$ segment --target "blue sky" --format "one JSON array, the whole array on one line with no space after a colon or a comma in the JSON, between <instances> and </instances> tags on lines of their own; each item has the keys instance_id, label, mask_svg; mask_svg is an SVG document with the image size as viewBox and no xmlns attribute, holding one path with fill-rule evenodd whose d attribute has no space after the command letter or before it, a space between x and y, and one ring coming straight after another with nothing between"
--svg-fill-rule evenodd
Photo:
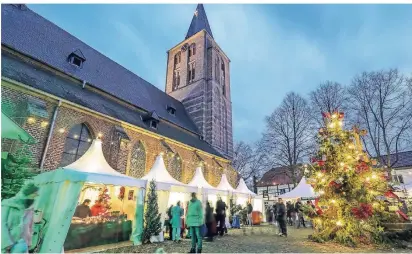
<instances>
[{"instance_id":1,"label":"blue sky","mask_svg":"<svg viewBox=\"0 0 412 254\"><path fill-rule=\"evenodd\" d=\"M321 82L327 80L338 81L345 85L350 83L351 78L359 72L393 68L399 68L403 73L412 74L412 5L218 5L206 4L205 8L214 37L231 60L231 89L232 95L234 139L250 142L256 141L264 128L264 117L272 112L279 104L286 93L293 91L305 96ZM184 39L197 4L178 5L60 5L28 5L35 11L58 25L117 62L163 90L165 85L166 63L166 51Z\"/></svg>"}]
</instances>

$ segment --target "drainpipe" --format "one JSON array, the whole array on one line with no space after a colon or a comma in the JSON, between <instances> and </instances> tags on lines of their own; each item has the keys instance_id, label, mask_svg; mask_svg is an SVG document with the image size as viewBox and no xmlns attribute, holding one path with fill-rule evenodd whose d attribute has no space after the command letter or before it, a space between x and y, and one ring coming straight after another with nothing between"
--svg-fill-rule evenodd
<instances>
[{"instance_id":1,"label":"drainpipe","mask_svg":"<svg viewBox=\"0 0 412 254\"><path fill-rule=\"evenodd\" d=\"M61 105L62 101L60 100L59 100L54 112L51 124L49 133L47 139L46 144L41 161L40 166L40 170L41 172L45 171L43 169L47 152L48 152L49 145L52 137L55 123L58 112L58 110Z\"/></svg>"},{"instance_id":2,"label":"drainpipe","mask_svg":"<svg viewBox=\"0 0 412 254\"><path fill-rule=\"evenodd\" d=\"M84 89L86 85L86 80L84 80L82 84L82 88Z\"/></svg>"}]
</instances>

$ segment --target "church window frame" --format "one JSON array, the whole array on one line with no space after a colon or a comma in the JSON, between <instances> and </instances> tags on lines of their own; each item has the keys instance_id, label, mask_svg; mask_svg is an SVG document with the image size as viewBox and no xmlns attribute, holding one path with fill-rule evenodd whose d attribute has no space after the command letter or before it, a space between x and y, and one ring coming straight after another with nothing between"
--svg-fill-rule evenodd
<instances>
[{"instance_id":1,"label":"church window frame","mask_svg":"<svg viewBox=\"0 0 412 254\"><path fill-rule=\"evenodd\" d=\"M188 80L189 82L193 82L196 76L195 75L195 63L193 62L189 64L188 76Z\"/></svg>"},{"instance_id":2,"label":"church window frame","mask_svg":"<svg viewBox=\"0 0 412 254\"><path fill-rule=\"evenodd\" d=\"M139 139L133 146L131 151L130 160L130 167L128 173L129 176L137 178L140 178L144 176L146 167L146 156L147 158L146 150L142 142Z\"/></svg>"},{"instance_id":3,"label":"church window frame","mask_svg":"<svg viewBox=\"0 0 412 254\"><path fill-rule=\"evenodd\" d=\"M63 167L69 165L77 160L87 152L91 145L93 138L92 132L91 132L89 127L84 123L80 123L71 127L66 137L65 142L64 149L62 155L61 161L60 162L60 166Z\"/></svg>"}]
</instances>

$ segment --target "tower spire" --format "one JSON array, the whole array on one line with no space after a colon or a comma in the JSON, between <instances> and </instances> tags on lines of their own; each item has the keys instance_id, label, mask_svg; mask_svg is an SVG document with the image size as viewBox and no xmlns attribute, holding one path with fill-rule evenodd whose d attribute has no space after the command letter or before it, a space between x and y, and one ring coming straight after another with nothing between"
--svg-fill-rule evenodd
<instances>
[{"instance_id":1,"label":"tower spire","mask_svg":"<svg viewBox=\"0 0 412 254\"><path fill-rule=\"evenodd\" d=\"M192 36L202 30L206 30L213 39L213 36L207 17L203 4L198 4L196 9L186 36L185 39L186 39Z\"/></svg>"}]
</instances>

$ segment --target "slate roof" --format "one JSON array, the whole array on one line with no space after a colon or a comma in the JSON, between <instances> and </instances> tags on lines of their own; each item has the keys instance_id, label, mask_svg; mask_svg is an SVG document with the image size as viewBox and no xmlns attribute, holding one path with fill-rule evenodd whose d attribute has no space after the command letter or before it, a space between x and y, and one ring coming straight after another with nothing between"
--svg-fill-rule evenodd
<instances>
[{"instance_id":1,"label":"slate roof","mask_svg":"<svg viewBox=\"0 0 412 254\"><path fill-rule=\"evenodd\" d=\"M293 184L293 182L291 178L285 172L289 169L285 166L281 166L283 167L279 167L273 168L265 173L262 177L257 183L257 187L263 187L276 185ZM298 175L297 182L299 182L301 177L299 176Z\"/></svg>"},{"instance_id":2,"label":"slate roof","mask_svg":"<svg viewBox=\"0 0 412 254\"><path fill-rule=\"evenodd\" d=\"M393 169L409 167L412 167L412 150L410 151L400 152L392 154L390 154L390 159L392 166ZM386 156L382 156L380 160L382 164L385 164L386 159L387 160ZM395 161L396 161L394 164L392 163Z\"/></svg>"},{"instance_id":3,"label":"slate roof","mask_svg":"<svg viewBox=\"0 0 412 254\"><path fill-rule=\"evenodd\" d=\"M17 57L2 52L2 62L1 71L3 76L22 83L26 85L72 102L90 109L115 118L139 127L147 129L151 131L188 145L208 153L221 157L224 157L206 142L200 139L198 135L181 129L179 127L169 124L159 124L156 130L149 127L147 123L143 121L141 116L145 116L137 110L123 105L109 99L105 96L94 92L87 88L83 89L80 84L75 84L68 79L66 79L44 69L38 68L17 58Z\"/></svg>"},{"instance_id":4,"label":"slate roof","mask_svg":"<svg viewBox=\"0 0 412 254\"><path fill-rule=\"evenodd\" d=\"M28 8L21 9L11 4L2 4L2 13L1 42L9 47L55 68L80 80L85 80L88 84L147 111L155 111L160 117L180 126L192 132L199 133L198 129L185 110L181 102L168 95L137 75L102 54L61 28L34 12ZM72 53L80 51L87 60L80 68L69 63L66 58ZM167 111L167 105L173 105L177 108L175 116L170 115Z\"/></svg>"},{"instance_id":5,"label":"slate roof","mask_svg":"<svg viewBox=\"0 0 412 254\"><path fill-rule=\"evenodd\" d=\"M194 35L204 29L205 30L209 33L209 34L213 39L213 36L207 17L203 4L198 4L186 36L185 39L186 39Z\"/></svg>"},{"instance_id":6,"label":"slate roof","mask_svg":"<svg viewBox=\"0 0 412 254\"><path fill-rule=\"evenodd\" d=\"M177 125L173 126L169 124L159 124L157 130L150 129L141 119L138 112L95 93L64 80L50 75L29 65L7 58L2 53L2 75L49 93L118 119L147 129L188 145L220 157L225 158L205 141L201 140L198 129L186 111L182 103L157 88L137 75L123 67L51 22L26 7L20 8L10 4L1 4L2 10L1 44L31 57L60 71L86 82L88 86L94 87L148 112L156 111L159 117ZM69 63L66 58L72 53L80 51L87 60L80 68ZM167 105L173 105L176 109L175 115L168 114ZM3 63L4 59L9 59L8 63ZM186 129L194 134L189 133L181 129ZM22 69L12 69L11 66Z\"/></svg>"}]
</instances>

